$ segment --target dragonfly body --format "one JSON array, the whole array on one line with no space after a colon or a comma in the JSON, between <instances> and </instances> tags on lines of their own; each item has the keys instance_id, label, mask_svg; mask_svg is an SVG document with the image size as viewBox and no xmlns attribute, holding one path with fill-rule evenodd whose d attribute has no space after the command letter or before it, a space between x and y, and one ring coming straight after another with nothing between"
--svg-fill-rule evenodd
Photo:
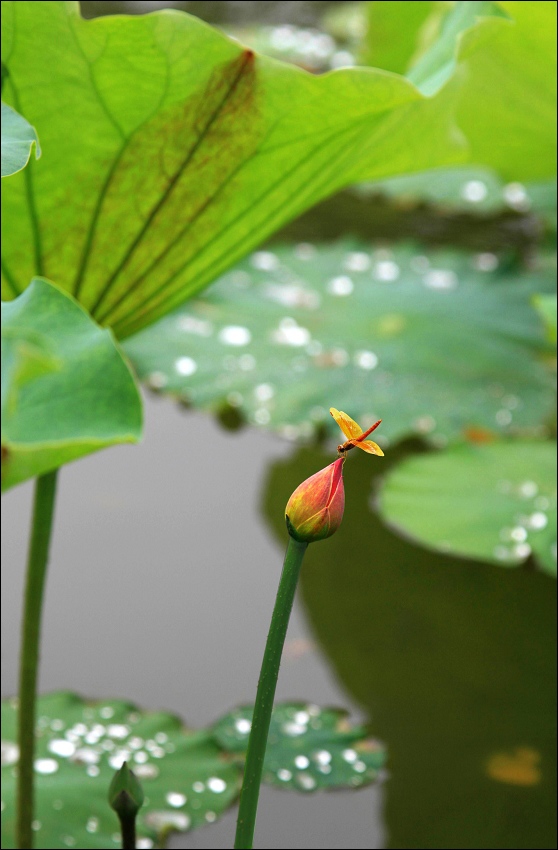
<instances>
[{"instance_id":1,"label":"dragonfly body","mask_svg":"<svg viewBox=\"0 0 558 850\"><path fill-rule=\"evenodd\" d=\"M340 457L344 456L351 449L357 447L370 454L381 456L384 454L382 450L375 442L366 439L380 424L382 420L379 420L365 431L350 417L345 413L334 408L330 408L330 413L337 423L345 436L349 438L345 443L338 445L337 449Z\"/></svg>"}]
</instances>

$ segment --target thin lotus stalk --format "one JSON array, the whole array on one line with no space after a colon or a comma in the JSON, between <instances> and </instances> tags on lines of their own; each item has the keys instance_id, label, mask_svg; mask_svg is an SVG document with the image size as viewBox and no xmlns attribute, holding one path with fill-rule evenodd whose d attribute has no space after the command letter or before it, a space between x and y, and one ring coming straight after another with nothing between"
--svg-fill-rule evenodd
<instances>
[{"instance_id":1,"label":"thin lotus stalk","mask_svg":"<svg viewBox=\"0 0 558 850\"><path fill-rule=\"evenodd\" d=\"M16 833L17 847L21 850L29 850L33 847L34 779L35 727L36 700L41 623L45 583L54 511L57 476L57 470L36 478L30 544L27 565L21 645L18 711L18 734L19 760L17 784L17 814Z\"/></svg>"},{"instance_id":2,"label":"thin lotus stalk","mask_svg":"<svg viewBox=\"0 0 558 850\"><path fill-rule=\"evenodd\" d=\"M342 457L306 480L293 492L287 504L285 516L289 537L285 558L265 649L257 691L245 766L243 785L240 800L235 846L239 850L249 850L253 843L259 795L267 742L283 648L303 558L309 543L323 539L333 534L341 523L344 507L344 492L342 472L345 458Z\"/></svg>"},{"instance_id":3,"label":"thin lotus stalk","mask_svg":"<svg viewBox=\"0 0 558 850\"><path fill-rule=\"evenodd\" d=\"M251 730L248 746L236 831L235 848L252 848L262 773L269 729L281 658L301 566L308 543L290 538L288 544L264 654L257 691Z\"/></svg>"}]
</instances>

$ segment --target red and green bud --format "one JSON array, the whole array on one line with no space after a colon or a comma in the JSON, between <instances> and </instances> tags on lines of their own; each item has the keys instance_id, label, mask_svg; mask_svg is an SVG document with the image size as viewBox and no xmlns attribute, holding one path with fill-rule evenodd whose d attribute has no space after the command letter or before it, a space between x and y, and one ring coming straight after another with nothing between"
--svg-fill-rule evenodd
<instances>
[{"instance_id":1,"label":"red and green bud","mask_svg":"<svg viewBox=\"0 0 558 850\"><path fill-rule=\"evenodd\" d=\"M300 542L313 542L329 537L339 528L343 515L345 498L342 473L344 458L339 458L331 464L306 480L293 492L286 506L286 520L288 531L291 537Z\"/></svg>"}]
</instances>

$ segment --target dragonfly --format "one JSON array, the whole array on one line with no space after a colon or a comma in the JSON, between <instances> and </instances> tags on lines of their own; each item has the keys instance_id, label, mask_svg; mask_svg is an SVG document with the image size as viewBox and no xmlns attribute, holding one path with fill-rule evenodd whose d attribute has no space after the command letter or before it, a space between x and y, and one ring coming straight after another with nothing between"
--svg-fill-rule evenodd
<instances>
[{"instance_id":1,"label":"dragonfly","mask_svg":"<svg viewBox=\"0 0 558 850\"><path fill-rule=\"evenodd\" d=\"M368 453L380 456L384 456L382 449L374 442L365 438L380 425L382 420L378 420L369 428L365 431L349 416L345 413L334 408L330 408L330 413L342 431L345 436L349 438L345 443L338 445L337 449L340 457L344 457L347 451L357 447Z\"/></svg>"}]
</instances>

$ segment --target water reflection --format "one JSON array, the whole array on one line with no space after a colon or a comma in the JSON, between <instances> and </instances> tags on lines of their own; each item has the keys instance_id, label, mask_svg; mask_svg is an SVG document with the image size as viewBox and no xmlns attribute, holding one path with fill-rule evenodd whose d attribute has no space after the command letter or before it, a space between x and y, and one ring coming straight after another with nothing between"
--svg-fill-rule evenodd
<instances>
[{"instance_id":1,"label":"water reflection","mask_svg":"<svg viewBox=\"0 0 558 850\"><path fill-rule=\"evenodd\" d=\"M386 813L390 848L555 848L554 819L555 798L554 683L555 583L551 578L524 570L507 570L423 550L389 532L368 509L372 474L381 474L400 452L391 452L380 472L356 461L346 464L346 509L342 527L326 544L310 547L303 573L303 596L316 634L343 685L369 713L372 732L386 742L389 751ZM277 535L284 537L280 509L295 485L329 460L320 451L300 450L290 460L277 462L268 477L264 510Z\"/></svg>"}]
</instances>

